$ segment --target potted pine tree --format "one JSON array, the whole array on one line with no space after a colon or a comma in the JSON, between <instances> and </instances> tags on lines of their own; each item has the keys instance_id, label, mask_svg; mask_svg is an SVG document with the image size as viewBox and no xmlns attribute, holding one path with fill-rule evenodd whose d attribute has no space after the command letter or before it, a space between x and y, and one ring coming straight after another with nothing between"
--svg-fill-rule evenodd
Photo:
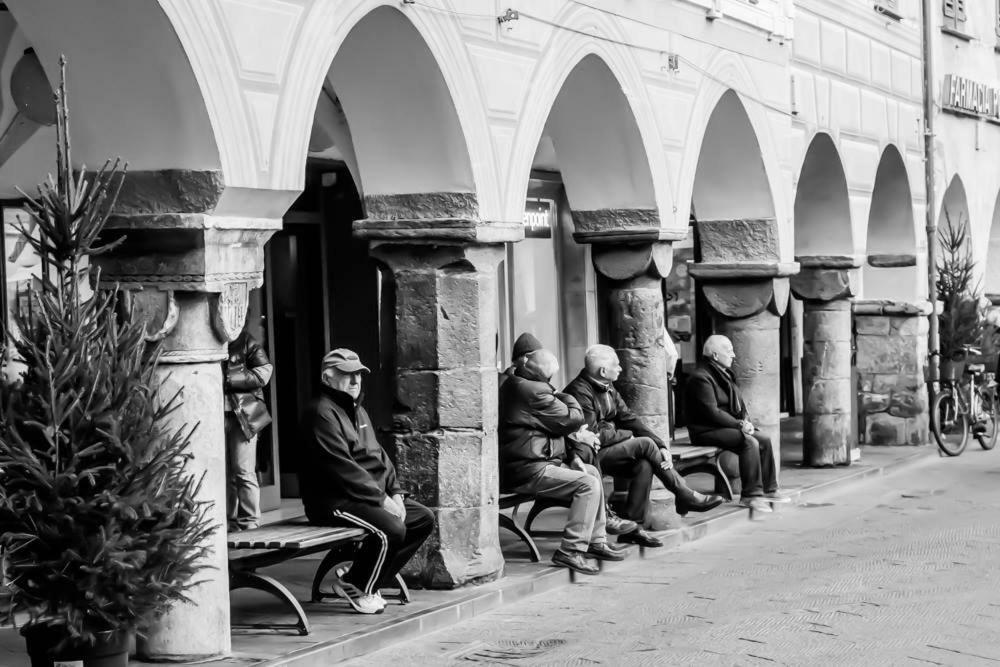
<instances>
[{"instance_id":1,"label":"potted pine tree","mask_svg":"<svg viewBox=\"0 0 1000 667\"><path fill-rule=\"evenodd\" d=\"M98 278L89 259L112 248L99 239L125 173L116 160L94 175L72 170L64 74L57 92L57 172L26 201L35 226L30 235L22 220L21 230L42 261L43 275L31 294L31 309L14 315L18 335L8 340L24 368L18 380L0 386L0 544L6 552L10 594L5 611L19 623L34 667L49 666L58 661L81 661L85 667L125 666L131 637L194 586L206 538L215 530L206 517L208 504L194 500L200 480L186 470L191 429L168 429L165 419L179 406L180 396L161 396L155 371L159 349L146 341L144 324L123 316L118 290L93 290Z\"/></svg>"}]
</instances>

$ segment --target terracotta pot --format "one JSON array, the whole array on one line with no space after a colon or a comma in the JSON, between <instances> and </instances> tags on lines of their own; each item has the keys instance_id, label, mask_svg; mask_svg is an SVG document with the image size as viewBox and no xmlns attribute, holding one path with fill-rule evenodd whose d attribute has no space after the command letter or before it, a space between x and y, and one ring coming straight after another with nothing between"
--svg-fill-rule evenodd
<instances>
[{"instance_id":1,"label":"terracotta pot","mask_svg":"<svg viewBox=\"0 0 1000 667\"><path fill-rule=\"evenodd\" d=\"M26 642L27 652L31 661L31 667L53 667L55 663L75 663L81 667L127 667L130 637L127 632L108 631L99 633L95 645L69 645L57 652L53 650L66 635L61 629L43 627L25 629L22 633Z\"/></svg>"}]
</instances>

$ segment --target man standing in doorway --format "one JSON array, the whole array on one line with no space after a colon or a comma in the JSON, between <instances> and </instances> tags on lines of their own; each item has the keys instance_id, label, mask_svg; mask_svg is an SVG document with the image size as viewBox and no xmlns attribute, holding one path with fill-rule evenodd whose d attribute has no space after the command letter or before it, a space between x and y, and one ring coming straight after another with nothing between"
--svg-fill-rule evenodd
<instances>
[{"instance_id":1,"label":"man standing in doorway","mask_svg":"<svg viewBox=\"0 0 1000 667\"><path fill-rule=\"evenodd\" d=\"M263 398L263 389L271 379L272 366L261 344L245 329L228 345L228 359L224 364L225 419L227 474L227 497L229 530L246 530L258 527L260 520L260 493L256 470L257 435L272 421Z\"/></svg>"},{"instance_id":2,"label":"man standing in doorway","mask_svg":"<svg viewBox=\"0 0 1000 667\"><path fill-rule=\"evenodd\" d=\"M301 433L304 454L299 476L305 513L310 522L319 525L361 527L368 532L350 570L334 584L334 590L359 613L376 614L384 611L386 604L378 589L391 585L397 574L432 532L435 517L428 508L404 496L393 464L376 439L372 422L360 402L363 374L370 373L353 350L338 348L324 355L321 367L322 394L308 406L303 415Z\"/></svg>"}]
</instances>

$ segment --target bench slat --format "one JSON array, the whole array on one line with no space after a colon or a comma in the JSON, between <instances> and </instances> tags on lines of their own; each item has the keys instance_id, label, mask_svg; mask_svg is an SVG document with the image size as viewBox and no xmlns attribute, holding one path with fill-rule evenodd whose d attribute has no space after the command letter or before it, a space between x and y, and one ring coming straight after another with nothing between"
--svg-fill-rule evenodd
<instances>
[{"instance_id":1,"label":"bench slat","mask_svg":"<svg viewBox=\"0 0 1000 667\"><path fill-rule=\"evenodd\" d=\"M671 446L671 454L673 459L678 460L683 460L715 455L720 452L719 448L708 446L689 446Z\"/></svg>"},{"instance_id":2,"label":"bench slat","mask_svg":"<svg viewBox=\"0 0 1000 667\"><path fill-rule=\"evenodd\" d=\"M359 528L312 526L298 522L289 522L269 525L261 528L229 534L227 541L228 549L288 549L292 550L307 549L324 543L356 539L365 536L365 531Z\"/></svg>"}]
</instances>

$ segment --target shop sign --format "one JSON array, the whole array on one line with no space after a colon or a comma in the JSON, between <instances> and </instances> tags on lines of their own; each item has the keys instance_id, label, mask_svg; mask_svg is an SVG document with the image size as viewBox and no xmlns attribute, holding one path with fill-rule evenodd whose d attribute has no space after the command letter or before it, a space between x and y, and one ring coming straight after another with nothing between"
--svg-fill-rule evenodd
<instances>
[{"instance_id":1,"label":"shop sign","mask_svg":"<svg viewBox=\"0 0 1000 667\"><path fill-rule=\"evenodd\" d=\"M553 200L543 199L531 199L526 202L523 220L525 238L552 238L552 220L555 208Z\"/></svg>"},{"instance_id":2,"label":"shop sign","mask_svg":"<svg viewBox=\"0 0 1000 667\"><path fill-rule=\"evenodd\" d=\"M959 76L949 74L945 76L942 100L944 109L966 115L973 115L983 117L989 121L1000 122L1000 89L973 81Z\"/></svg>"}]
</instances>

